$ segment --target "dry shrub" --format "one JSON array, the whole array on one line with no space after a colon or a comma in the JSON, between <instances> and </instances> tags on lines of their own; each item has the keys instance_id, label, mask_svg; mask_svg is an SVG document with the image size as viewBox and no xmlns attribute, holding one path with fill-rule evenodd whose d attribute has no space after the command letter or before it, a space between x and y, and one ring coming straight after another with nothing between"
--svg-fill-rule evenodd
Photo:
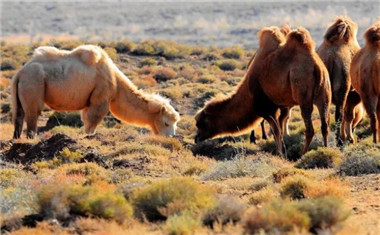
<instances>
[{"instance_id":1,"label":"dry shrub","mask_svg":"<svg viewBox=\"0 0 380 235\"><path fill-rule=\"evenodd\" d=\"M314 199L297 201L279 200L274 201L263 207L256 207L247 217L244 224L245 230L250 234L256 234L262 231L269 233L283 233L299 231L309 231L315 233L322 229L327 229L331 231L336 231L341 226L338 226L348 218L349 213L343 209L342 202L341 200L335 197L323 197Z\"/></svg>"},{"instance_id":2,"label":"dry shrub","mask_svg":"<svg viewBox=\"0 0 380 235\"><path fill-rule=\"evenodd\" d=\"M175 78L176 73L173 69L166 67L158 66L155 70L155 72L153 76L157 82L164 82L172 79Z\"/></svg>"},{"instance_id":3,"label":"dry shrub","mask_svg":"<svg viewBox=\"0 0 380 235\"><path fill-rule=\"evenodd\" d=\"M11 235L52 235L50 234L59 235L67 235L71 234L69 231L69 229L65 229L58 225L54 225L46 221L44 221L36 224L38 225L34 228L27 227L23 227L20 229L16 231L12 231Z\"/></svg>"},{"instance_id":4,"label":"dry shrub","mask_svg":"<svg viewBox=\"0 0 380 235\"><path fill-rule=\"evenodd\" d=\"M250 196L248 200L250 204L255 205L263 204L268 202L274 199L278 196L278 192L272 187L266 187L256 192L251 195Z\"/></svg>"},{"instance_id":5,"label":"dry shrub","mask_svg":"<svg viewBox=\"0 0 380 235\"><path fill-rule=\"evenodd\" d=\"M162 147L171 151L178 151L183 150L183 147L181 142L177 139L170 137L161 136L155 135L156 136L151 135L144 137L144 141L151 144L158 145Z\"/></svg>"},{"instance_id":6,"label":"dry shrub","mask_svg":"<svg viewBox=\"0 0 380 235\"><path fill-rule=\"evenodd\" d=\"M135 45L132 41L128 40L122 40L115 43L114 47L116 49L117 53L128 53L133 51L135 47Z\"/></svg>"},{"instance_id":7,"label":"dry shrub","mask_svg":"<svg viewBox=\"0 0 380 235\"><path fill-rule=\"evenodd\" d=\"M56 126L61 125L73 127L81 127L83 126L83 122L82 122L80 113L78 112L60 112L54 111L49 117L49 118L46 125L47 128L50 129Z\"/></svg>"},{"instance_id":8,"label":"dry shrub","mask_svg":"<svg viewBox=\"0 0 380 235\"><path fill-rule=\"evenodd\" d=\"M49 218L55 218L62 221L68 219L73 214L84 216L93 216L108 219L112 219L120 223L132 216L133 211L131 205L126 200L123 195L116 193L115 186L102 182L98 182L95 184L84 186L80 184L65 183L57 184L55 181L40 187L37 193L38 197L38 203L40 206L40 213Z\"/></svg>"},{"instance_id":9,"label":"dry shrub","mask_svg":"<svg viewBox=\"0 0 380 235\"><path fill-rule=\"evenodd\" d=\"M217 61L216 64L221 70L228 71L232 71L238 68L240 68L240 63L237 61L233 59L228 59L230 60Z\"/></svg>"},{"instance_id":10,"label":"dry shrub","mask_svg":"<svg viewBox=\"0 0 380 235\"><path fill-rule=\"evenodd\" d=\"M6 188L14 185L18 179L21 179L26 177L27 175L23 170L14 168L7 168L3 169L0 169L0 185L2 188Z\"/></svg>"},{"instance_id":11,"label":"dry shrub","mask_svg":"<svg viewBox=\"0 0 380 235\"><path fill-rule=\"evenodd\" d=\"M163 220L172 215L176 214L180 214L185 211L189 211L193 213L198 213L203 210L206 210L214 205L215 200L213 192L207 187L196 182L189 178L174 178L167 180L161 180L153 183L145 187L136 190L132 198L133 203L140 218L145 217L150 221Z\"/></svg>"},{"instance_id":12,"label":"dry shrub","mask_svg":"<svg viewBox=\"0 0 380 235\"><path fill-rule=\"evenodd\" d=\"M89 183L94 183L98 181L110 181L110 177L108 172L107 171L107 170L100 166L95 163L89 162L85 162L87 163L77 163L65 164L57 168L57 172L62 173L68 175L80 175L84 176Z\"/></svg>"},{"instance_id":13,"label":"dry shrub","mask_svg":"<svg viewBox=\"0 0 380 235\"><path fill-rule=\"evenodd\" d=\"M104 50L108 55L111 59L112 61L116 61L117 59L117 52L115 48L110 47L106 47L105 49L104 47Z\"/></svg>"},{"instance_id":14,"label":"dry shrub","mask_svg":"<svg viewBox=\"0 0 380 235\"><path fill-rule=\"evenodd\" d=\"M224 49L222 54L225 58L232 59L239 59L243 57L244 55L244 49L242 47L238 46L233 46L235 47L226 48Z\"/></svg>"},{"instance_id":15,"label":"dry shrub","mask_svg":"<svg viewBox=\"0 0 380 235\"><path fill-rule=\"evenodd\" d=\"M138 55L155 55L156 53L154 46L154 42L151 40L146 40L141 42L135 47L134 51L133 49L133 54Z\"/></svg>"},{"instance_id":16,"label":"dry shrub","mask_svg":"<svg viewBox=\"0 0 380 235\"><path fill-rule=\"evenodd\" d=\"M186 212L180 215L173 215L168 218L165 224L165 229L169 235L190 235L195 233L195 231L201 227L201 223L200 219L188 212Z\"/></svg>"},{"instance_id":17,"label":"dry shrub","mask_svg":"<svg viewBox=\"0 0 380 235\"><path fill-rule=\"evenodd\" d=\"M199 56L203 54L207 51L207 48L200 46L196 46L194 47L193 47L190 54L193 55Z\"/></svg>"},{"instance_id":18,"label":"dry shrub","mask_svg":"<svg viewBox=\"0 0 380 235\"><path fill-rule=\"evenodd\" d=\"M286 168L282 168L273 174L273 179L275 183L279 183L284 179L290 176L298 175L301 176L308 178L314 178L313 174L311 172L301 169L299 169L291 167L284 167Z\"/></svg>"},{"instance_id":19,"label":"dry shrub","mask_svg":"<svg viewBox=\"0 0 380 235\"><path fill-rule=\"evenodd\" d=\"M15 70L20 66L15 60L9 59L3 59L1 62L1 71L14 70Z\"/></svg>"},{"instance_id":20,"label":"dry shrub","mask_svg":"<svg viewBox=\"0 0 380 235\"><path fill-rule=\"evenodd\" d=\"M148 67L157 65L157 63L155 59L151 58L144 58L146 59L142 59L139 63L139 67L141 67L148 66Z\"/></svg>"},{"instance_id":21,"label":"dry shrub","mask_svg":"<svg viewBox=\"0 0 380 235\"><path fill-rule=\"evenodd\" d=\"M342 154L338 149L334 148L323 147L319 147L315 150L310 151L301 157L297 162L295 166L295 167L300 168L308 169L317 168L334 168L338 166L342 161Z\"/></svg>"}]
</instances>

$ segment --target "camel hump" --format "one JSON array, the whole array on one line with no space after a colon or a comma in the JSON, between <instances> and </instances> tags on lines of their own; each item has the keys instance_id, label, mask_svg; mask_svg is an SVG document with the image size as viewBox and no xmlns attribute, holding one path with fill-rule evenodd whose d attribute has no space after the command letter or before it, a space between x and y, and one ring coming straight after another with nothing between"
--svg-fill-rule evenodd
<instances>
[{"instance_id":1,"label":"camel hump","mask_svg":"<svg viewBox=\"0 0 380 235\"><path fill-rule=\"evenodd\" d=\"M285 24L282 25L280 29L280 31L285 35L283 36L287 36L291 31L291 29L289 25L285 23Z\"/></svg>"},{"instance_id":2,"label":"camel hump","mask_svg":"<svg viewBox=\"0 0 380 235\"><path fill-rule=\"evenodd\" d=\"M335 42L341 40L345 40L343 41L348 42L350 39L355 37L355 34L357 30L357 25L352 19L347 16L337 16L334 22L330 25L325 34L324 37L325 40L331 42Z\"/></svg>"},{"instance_id":3,"label":"camel hump","mask_svg":"<svg viewBox=\"0 0 380 235\"><path fill-rule=\"evenodd\" d=\"M380 45L380 19L379 17L378 21L369 28L366 30L365 34L365 38L367 43L373 45Z\"/></svg>"},{"instance_id":4,"label":"camel hump","mask_svg":"<svg viewBox=\"0 0 380 235\"><path fill-rule=\"evenodd\" d=\"M287 36L287 40L286 44L289 46L302 47L306 48L310 50L313 50L315 44L310 35L310 34L307 29L303 28L304 27L300 27L295 30L292 30Z\"/></svg>"},{"instance_id":5,"label":"camel hump","mask_svg":"<svg viewBox=\"0 0 380 235\"><path fill-rule=\"evenodd\" d=\"M100 47L92 45L83 45L74 49L71 54L78 57L84 64L89 65L93 65L97 63L101 60L102 56L102 50Z\"/></svg>"},{"instance_id":6,"label":"camel hump","mask_svg":"<svg viewBox=\"0 0 380 235\"><path fill-rule=\"evenodd\" d=\"M54 47L50 46L42 46L37 48L36 48L33 53L33 57L36 58L47 57L57 55L59 55L61 51Z\"/></svg>"}]
</instances>

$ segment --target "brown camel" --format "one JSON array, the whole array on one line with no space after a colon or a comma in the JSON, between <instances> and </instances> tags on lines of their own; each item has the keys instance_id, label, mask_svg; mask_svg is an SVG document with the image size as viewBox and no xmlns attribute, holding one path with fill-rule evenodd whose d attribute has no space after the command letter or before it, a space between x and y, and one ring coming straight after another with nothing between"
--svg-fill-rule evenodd
<instances>
[{"instance_id":1,"label":"brown camel","mask_svg":"<svg viewBox=\"0 0 380 235\"><path fill-rule=\"evenodd\" d=\"M352 143L356 143L356 139L355 141L353 134L355 128L360 122L363 118L364 114L364 109L363 104L361 101L360 96L355 90L351 90L348 95L347 98L346 104L344 110L344 114L341 127L341 137L343 141L347 140Z\"/></svg>"},{"instance_id":2,"label":"brown camel","mask_svg":"<svg viewBox=\"0 0 380 235\"><path fill-rule=\"evenodd\" d=\"M239 134L253 127L264 119L270 124L277 146L277 151L280 155L284 155L283 149L282 132L278 120L280 113L280 107L274 104L265 94L259 85L257 77L262 73L264 56L262 53L258 53L249 65L248 69L241 83L235 92L229 96L217 97L208 102L203 109L198 112L195 117L197 129L197 133L194 139L196 143L216 136L225 135L234 135ZM263 28L259 33L259 38L266 38L260 42L273 46L264 48L268 54L279 48L280 43L277 37L269 37L270 34L275 34L285 40L285 36L283 35L278 27Z\"/></svg>"},{"instance_id":3,"label":"brown camel","mask_svg":"<svg viewBox=\"0 0 380 235\"><path fill-rule=\"evenodd\" d=\"M301 27L296 30L291 31L287 36L286 41L279 36L278 40L280 47L272 53L266 56L266 47L273 47L273 45L261 43L257 57L263 52L265 58L262 73L258 76L261 87L270 100L277 105L283 107L292 107L296 105L300 105L301 111L306 127L306 141L303 149L302 154L306 152L314 135L314 130L311 117L313 109L313 104L317 105L320 114L321 122L321 128L325 146L327 146L328 129L329 121L329 109L331 101L331 90L328 72L322 61L314 50L314 42L306 29ZM277 36L275 33L268 36L273 37ZM263 38L258 39L261 42Z\"/></svg>"},{"instance_id":4,"label":"brown camel","mask_svg":"<svg viewBox=\"0 0 380 235\"><path fill-rule=\"evenodd\" d=\"M177 122L181 119L179 115L166 99L156 94L147 94L138 89L117 67L112 61L104 50L99 47L91 45L82 45L72 51L60 50L54 47L40 47L35 50L32 59L12 78L12 104L14 124L14 138L19 138L21 134L25 117L27 124L27 138L33 138L37 130L37 120L43 108L45 103L55 110L81 110L86 134L93 134L97 126L109 110L117 117L133 124L150 127L155 134L168 135L174 135Z\"/></svg>"},{"instance_id":5,"label":"brown camel","mask_svg":"<svg viewBox=\"0 0 380 235\"><path fill-rule=\"evenodd\" d=\"M370 118L372 133L373 131L373 142L377 144L377 135L380 135L380 129L378 126L378 119L380 116L380 105L379 101L380 91L380 18L379 20L366 30L364 37L366 42L364 48L360 49L354 57L352 61L350 72L354 89L358 92L363 103L365 109Z\"/></svg>"},{"instance_id":6,"label":"brown camel","mask_svg":"<svg viewBox=\"0 0 380 235\"><path fill-rule=\"evenodd\" d=\"M360 48L356 38L358 28L356 23L346 16L339 16L335 18L334 23L329 26L324 36L324 40L317 51L318 54L328 69L332 91L332 101L336 106L335 116L336 128L336 137L338 145L342 144L342 141L339 137L341 132L344 136L344 128L341 124L348 93L351 87L350 68L351 60ZM339 131L342 127L343 132Z\"/></svg>"}]
</instances>

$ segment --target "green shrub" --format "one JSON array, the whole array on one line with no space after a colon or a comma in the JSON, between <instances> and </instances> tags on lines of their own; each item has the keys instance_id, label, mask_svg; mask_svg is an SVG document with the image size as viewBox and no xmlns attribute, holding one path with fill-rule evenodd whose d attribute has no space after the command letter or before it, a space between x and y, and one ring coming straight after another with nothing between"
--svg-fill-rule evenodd
<instances>
[{"instance_id":1,"label":"green shrub","mask_svg":"<svg viewBox=\"0 0 380 235\"><path fill-rule=\"evenodd\" d=\"M214 205L215 198L213 192L205 186L201 185L189 178L173 178L171 179L158 181L140 189L137 189L133 196L133 202L138 214L141 218L144 216L151 221L167 219L166 218L171 215L178 214L185 211L190 211L194 213L198 213L202 210L210 208Z\"/></svg>"},{"instance_id":2,"label":"green shrub","mask_svg":"<svg viewBox=\"0 0 380 235\"><path fill-rule=\"evenodd\" d=\"M229 60L225 60L216 62L216 64L221 70L228 71L232 71L240 67L240 65L238 61L231 59Z\"/></svg>"},{"instance_id":3,"label":"green shrub","mask_svg":"<svg viewBox=\"0 0 380 235\"><path fill-rule=\"evenodd\" d=\"M201 227L201 221L197 218L192 215L188 212L187 212L180 215L174 215L169 217L166 222L166 230L169 235L189 235L194 234L195 231Z\"/></svg>"},{"instance_id":4,"label":"green shrub","mask_svg":"<svg viewBox=\"0 0 380 235\"><path fill-rule=\"evenodd\" d=\"M153 66L157 65L157 63L155 59L151 58L146 58L144 59L139 62L139 67L149 66Z\"/></svg>"},{"instance_id":5,"label":"green shrub","mask_svg":"<svg viewBox=\"0 0 380 235\"><path fill-rule=\"evenodd\" d=\"M229 48L225 48L223 51L222 55L226 58L231 59L239 59L243 57L244 55L244 49L242 47L238 46L236 46Z\"/></svg>"},{"instance_id":6,"label":"green shrub","mask_svg":"<svg viewBox=\"0 0 380 235\"><path fill-rule=\"evenodd\" d=\"M306 191L309 186L310 182L308 179L301 176L292 176L294 177L289 177L284 180L281 184L280 193L281 197L285 198L289 198L293 200L296 199L301 199L305 198Z\"/></svg>"},{"instance_id":7,"label":"green shrub","mask_svg":"<svg viewBox=\"0 0 380 235\"><path fill-rule=\"evenodd\" d=\"M138 55L156 55L157 53L154 47L154 42L151 40L146 40L141 42L135 47L134 51L133 49L133 54Z\"/></svg>"},{"instance_id":8,"label":"green shrub","mask_svg":"<svg viewBox=\"0 0 380 235\"><path fill-rule=\"evenodd\" d=\"M338 149L332 148L323 147L319 147L315 150L310 151L303 156L297 162L295 166L298 168L310 169L313 168L333 168L338 166L342 161L342 154Z\"/></svg>"},{"instance_id":9,"label":"green shrub","mask_svg":"<svg viewBox=\"0 0 380 235\"><path fill-rule=\"evenodd\" d=\"M115 43L114 47L116 49L117 53L128 53L133 51L135 47L135 45L132 41L128 40L122 40Z\"/></svg>"},{"instance_id":10,"label":"green shrub","mask_svg":"<svg viewBox=\"0 0 380 235\"><path fill-rule=\"evenodd\" d=\"M76 162L80 161L84 157L80 150L72 151L69 148L65 147L59 152L59 156L60 156L68 162Z\"/></svg>"},{"instance_id":11,"label":"green shrub","mask_svg":"<svg viewBox=\"0 0 380 235\"><path fill-rule=\"evenodd\" d=\"M126 200L123 195L115 192L115 189L112 185L102 184L83 186L78 184L58 183L53 182L43 186L38 191L37 196L40 207L40 211L44 216L60 220L64 220L70 217L71 214L75 214L83 216L89 216L87 215L109 219L113 219L118 222L122 222L126 219L132 216L133 210L130 204Z\"/></svg>"},{"instance_id":12,"label":"green shrub","mask_svg":"<svg viewBox=\"0 0 380 235\"><path fill-rule=\"evenodd\" d=\"M155 47L158 55L165 57L167 59L183 58L190 54L191 50L189 46L167 41L158 41L155 43Z\"/></svg>"},{"instance_id":13,"label":"green shrub","mask_svg":"<svg viewBox=\"0 0 380 235\"><path fill-rule=\"evenodd\" d=\"M26 177L26 173L20 169L8 168L4 168L6 169L0 169L0 186L4 188L6 188L15 184L18 179L22 179Z\"/></svg>"}]
</instances>

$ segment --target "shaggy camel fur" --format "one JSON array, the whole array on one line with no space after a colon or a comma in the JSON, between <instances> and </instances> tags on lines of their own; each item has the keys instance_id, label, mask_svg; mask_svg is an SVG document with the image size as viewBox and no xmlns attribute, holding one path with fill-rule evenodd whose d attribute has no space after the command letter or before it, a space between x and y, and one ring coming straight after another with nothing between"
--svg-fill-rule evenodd
<instances>
[{"instance_id":1,"label":"shaggy camel fur","mask_svg":"<svg viewBox=\"0 0 380 235\"><path fill-rule=\"evenodd\" d=\"M378 139L376 135L380 135L380 129L378 126L378 119L380 116L380 105L379 101L380 91L380 19L365 31L364 37L366 42L364 48L360 49L358 53L353 58L350 72L352 80L352 85L359 94L365 109L370 118L372 133L373 131L373 142L377 143Z\"/></svg>"},{"instance_id":2,"label":"shaggy camel fur","mask_svg":"<svg viewBox=\"0 0 380 235\"><path fill-rule=\"evenodd\" d=\"M324 36L324 41L318 49L317 52L326 66L329 73L332 91L332 101L336 106L335 117L336 127L336 137L338 145L343 144L339 137L341 132L345 136L343 125L340 126L342 119L347 96L351 88L350 65L353 57L360 48L356 38L358 28L356 23L352 21L349 17L343 16L337 16L334 23L329 26ZM339 131L342 127L343 132Z\"/></svg>"},{"instance_id":3,"label":"shaggy camel fur","mask_svg":"<svg viewBox=\"0 0 380 235\"><path fill-rule=\"evenodd\" d=\"M14 138L19 138L22 131L24 116L27 123L27 138L33 138L37 129L37 120L45 103L54 110L82 110L82 117L86 134L93 134L97 126L109 110L117 117L130 123L150 127L155 134L174 135L176 124L180 119L179 115L169 103L169 101L155 94L146 94L136 88L132 83L117 67L112 61L104 50L99 47L91 45L82 45L72 51L60 50L53 47L40 47L35 50L32 59L12 78L12 94L14 126Z\"/></svg>"},{"instance_id":4,"label":"shaggy camel fur","mask_svg":"<svg viewBox=\"0 0 380 235\"><path fill-rule=\"evenodd\" d=\"M363 104L361 101L360 96L355 90L351 90L348 95L347 98L346 104L344 110L344 114L342 122L341 135L342 140L345 141L347 140L352 143L356 143L356 140L354 138L353 133L355 129L355 128L360 122L363 118L364 114L364 109Z\"/></svg>"},{"instance_id":5,"label":"shaggy camel fur","mask_svg":"<svg viewBox=\"0 0 380 235\"><path fill-rule=\"evenodd\" d=\"M314 50L314 42L306 29L301 27L292 31L286 36L286 42L282 35L274 34L268 34L268 37L276 37L277 44L270 44L266 43L267 38L259 38L260 45L257 57L261 55L265 58L262 72L258 78L262 88L271 101L277 105L283 107L292 107L295 105L300 105L302 116L304 120L306 128L306 141L302 153L303 154L307 151L314 134L314 130L311 117L314 103L319 110L322 128L321 128L325 147L327 143L329 120L329 109L331 101L331 90L328 72L322 61ZM278 48L273 53L268 54L273 48Z\"/></svg>"},{"instance_id":6,"label":"shaggy camel fur","mask_svg":"<svg viewBox=\"0 0 380 235\"><path fill-rule=\"evenodd\" d=\"M280 107L274 104L263 91L259 83L258 78L264 72L263 68L264 64L263 62L266 56L280 47L281 43L285 41L285 37L278 27L263 28L259 33L260 48L254 59L250 64L242 82L234 93L226 97L217 97L208 102L203 109L198 112L195 117L197 129L197 133L195 138L195 142L199 142L216 136L225 135L238 134L253 127L264 119L270 124L277 146L277 151L280 155L284 155L283 149L282 132L279 123Z\"/></svg>"}]
</instances>

